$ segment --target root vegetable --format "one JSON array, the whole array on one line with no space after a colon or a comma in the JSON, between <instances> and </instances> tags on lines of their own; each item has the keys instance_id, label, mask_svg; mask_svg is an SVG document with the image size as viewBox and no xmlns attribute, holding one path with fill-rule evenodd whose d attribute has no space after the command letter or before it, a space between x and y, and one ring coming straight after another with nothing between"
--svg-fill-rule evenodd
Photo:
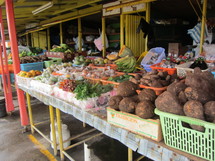
<instances>
[{"instance_id":1,"label":"root vegetable","mask_svg":"<svg viewBox=\"0 0 215 161\"><path fill-rule=\"evenodd\" d=\"M162 78L166 78L168 76L168 72L164 71L165 72L159 72L157 75Z\"/></svg>"},{"instance_id":2,"label":"root vegetable","mask_svg":"<svg viewBox=\"0 0 215 161\"><path fill-rule=\"evenodd\" d=\"M161 86L165 87L169 85L169 81L163 80L159 80L159 82L163 85Z\"/></svg>"},{"instance_id":3,"label":"root vegetable","mask_svg":"<svg viewBox=\"0 0 215 161\"><path fill-rule=\"evenodd\" d=\"M133 99L134 103L135 102L139 103L140 101L138 96L140 95L135 95L130 97Z\"/></svg>"},{"instance_id":4,"label":"root vegetable","mask_svg":"<svg viewBox=\"0 0 215 161\"><path fill-rule=\"evenodd\" d=\"M110 107L116 110L119 110L119 105L120 101L124 98L121 96L115 95L117 96L112 96L109 101L109 103L108 103Z\"/></svg>"},{"instance_id":5,"label":"root vegetable","mask_svg":"<svg viewBox=\"0 0 215 161\"><path fill-rule=\"evenodd\" d=\"M171 84L167 87L167 91L177 96L178 96L178 94L182 91L184 91L187 86L182 82L175 82Z\"/></svg>"},{"instance_id":6,"label":"root vegetable","mask_svg":"<svg viewBox=\"0 0 215 161\"><path fill-rule=\"evenodd\" d=\"M132 97L126 97L124 98L120 101L119 106L120 111L126 112L129 113L133 113L135 110L135 106L134 106L136 102L134 100Z\"/></svg>"},{"instance_id":7,"label":"root vegetable","mask_svg":"<svg viewBox=\"0 0 215 161\"><path fill-rule=\"evenodd\" d=\"M209 101L211 102L207 102L204 106L204 111L206 118L207 121L211 122L215 121L215 101Z\"/></svg>"},{"instance_id":8,"label":"root vegetable","mask_svg":"<svg viewBox=\"0 0 215 161\"><path fill-rule=\"evenodd\" d=\"M179 101L182 105L186 103L187 101L186 95L185 95L184 91L181 91L178 96L179 100Z\"/></svg>"},{"instance_id":9,"label":"root vegetable","mask_svg":"<svg viewBox=\"0 0 215 161\"><path fill-rule=\"evenodd\" d=\"M136 74L134 78L137 80L140 80L142 76L140 74Z\"/></svg>"},{"instance_id":10,"label":"root vegetable","mask_svg":"<svg viewBox=\"0 0 215 161\"><path fill-rule=\"evenodd\" d=\"M130 81L125 81L121 83L120 83L117 89L117 95L119 95L123 97L126 97L131 96L137 94L136 91L138 88L139 90L139 86L136 84Z\"/></svg>"},{"instance_id":11,"label":"root vegetable","mask_svg":"<svg viewBox=\"0 0 215 161\"><path fill-rule=\"evenodd\" d=\"M149 101L141 101L141 102L137 104L135 111L135 114L140 117L144 119L148 119L154 116L154 112L155 106Z\"/></svg>"},{"instance_id":12,"label":"root vegetable","mask_svg":"<svg viewBox=\"0 0 215 161\"><path fill-rule=\"evenodd\" d=\"M154 91L155 90L149 89L143 89L138 96L139 100L142 101L149 101L154 102L157 96L156 95Z\"/></svg>"},{"instance_id":13,"label":"root vegetable","mask_svg":"<svg viewBox=\"0 0 215 161\"><path fill-rule=\"evenodd\" d=\"M132 83L138 84L138 83L137 79L133 78L130 78L129 81L134 82Z\"/></svg>"},{"instance_id":14,"label":"root vegetable","mask_svg":"<svg viewBox=\"0 0 215 161\"><path fill-rule=\"evenodd\" d=\"M183 108L180 103L178 98L174 95L171 93L167 91L165 91L165 92L158 96L156 100L155 101L155 106L160 110L164 112L172 113L175 114L180 115L184 115Z\"/></svg>"},{"instance_id":15,"label":"root vegetable","mask_svg":"<svg viewBox=\"0 0 215 161\"><path fill-rule=\"evenodd\" d=\"M201 103L197 101L191 100L192 101L188 101L184 106L184 112L186 116L199 119L201 120L205 120L204 115L204 111L203 107ZM191 127L196 130L200 131L204 131L204 127L196 125L194 125L190 124Z\"/></svg>"},{"instance_id":16,"label":"root vegetable","mask_svg":"<svg viewBox=\"0 0 215 161\"><path fill-rule=\"evenodd\" d=\"M158 80L153 80L151 86L152 87L160 88L164 86L159 82L161 81Z\"/></svg>"}]
</instances>

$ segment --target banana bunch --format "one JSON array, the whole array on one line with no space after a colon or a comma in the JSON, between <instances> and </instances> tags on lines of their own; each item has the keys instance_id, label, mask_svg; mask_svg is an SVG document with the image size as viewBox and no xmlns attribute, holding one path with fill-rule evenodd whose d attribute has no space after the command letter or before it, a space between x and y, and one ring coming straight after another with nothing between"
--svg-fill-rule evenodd
<instances>
[{"instance_id":1,"label":"banana bunch","mask_svg":"<svg viewBox=\"0 0 215 161\"><path fill-rule=\"evenodd\" d=\"M121 58L115 61L115 63L118 67L118 70L124 72L128 73L133 72L134 72L136 64L136 60L134 56L127 56L122 58Z\"/></svg>"}]
</instances>

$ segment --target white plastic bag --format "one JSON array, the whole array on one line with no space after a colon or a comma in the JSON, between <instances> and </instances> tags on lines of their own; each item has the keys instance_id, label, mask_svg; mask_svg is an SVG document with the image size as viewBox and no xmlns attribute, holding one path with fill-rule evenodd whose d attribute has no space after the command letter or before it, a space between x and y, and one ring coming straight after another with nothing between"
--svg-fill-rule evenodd
<instances>
[{"instance_id":1,"label":"white plastic bag","mask_svg":"<svg viewBox=\"0 0 215 161\"><path fill-rule=\"evenodd\" d=\"M98 37L98 38L94 40L94 43L98 50L101 51L102 51L104 46L102 42L102 34L101 32L100 37ZM108 40L106 34L105 35L105 48L108 48L109 47Z\"/></svg>"}]
</instances>

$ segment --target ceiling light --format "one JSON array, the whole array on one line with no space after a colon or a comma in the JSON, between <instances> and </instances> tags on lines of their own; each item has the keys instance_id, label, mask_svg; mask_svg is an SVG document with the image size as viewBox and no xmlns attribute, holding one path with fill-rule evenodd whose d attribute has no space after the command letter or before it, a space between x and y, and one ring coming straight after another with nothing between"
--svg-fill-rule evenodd
<instances>
[{"instance_id":1,"label":"ceiling light","mask_svg":"<svg viewBox=\"0 0 215 161\"><path fill-rule=\"evenodd\" d=\"M52 7L53 6L53 2L48 2L48 3L32 11L32 14L35 15L47 9Z\"/></svg>"}]
</instances>

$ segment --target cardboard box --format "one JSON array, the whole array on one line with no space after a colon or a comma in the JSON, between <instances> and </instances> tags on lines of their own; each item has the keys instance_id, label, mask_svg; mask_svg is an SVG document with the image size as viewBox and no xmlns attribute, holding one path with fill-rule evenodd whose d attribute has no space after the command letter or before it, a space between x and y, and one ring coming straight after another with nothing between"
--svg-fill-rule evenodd
<instances>
[{"instance_id":1,"label":"cardboard box","mask_svg":"<svg viewBox=\"0 0 215 161\"><path fill-rule=\"evenodd\" d=\"M179 52L181 45L180 43L169 43L168 46L168 53L175 54L179 54Z\"/></svg>"},{"instance_id":2,"label":"cardboard box","mask_svg":"<svg viewBox=\"0 0 215 161\"><path fill-rule=\"evenodd\" d=\"M107 110L107 121L112 124L117 126L128 130L135 133L149 138L159 142L160 141L163 139L162 134L160 121L159 119L155 120L151 119L143 119L135 115L123 112L117 111L113 109L108 107Z\"/></svg>"}]
</instances>

